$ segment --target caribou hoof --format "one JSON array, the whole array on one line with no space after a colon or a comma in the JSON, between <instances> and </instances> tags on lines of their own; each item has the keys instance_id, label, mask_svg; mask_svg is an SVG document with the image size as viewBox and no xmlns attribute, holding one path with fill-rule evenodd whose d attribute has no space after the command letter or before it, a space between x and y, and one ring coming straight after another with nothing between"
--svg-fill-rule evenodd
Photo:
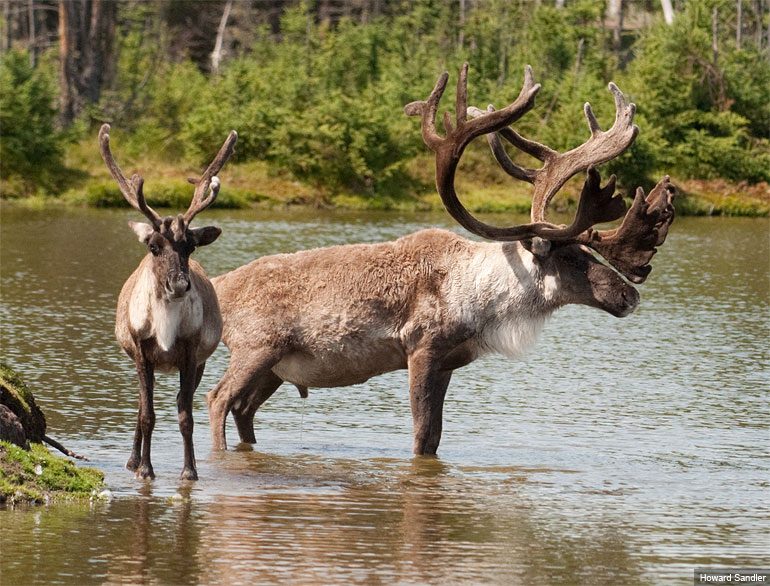
<instances>
[{"instance_id":1,"label":"caribou hoof","mask_svg":"<svg viewBox=\"0 0 770 586\"><path fill-rule=\"evenodd\" d=\"M180 480L198 480L198 476L197 471L193 468L184 468L179 476Z\"/></svg>"},{"instance_id":2,"label":"caribou hoof","mask_svg":"<svg viewBox=\"0 0 770 586\"><path fill-rule=\"evenodd\" d=\"M140 458L133 455L128 459L125 465L126 469L133 471L137 471L139 467Z\"/></svg>"},{"instance_id":3,"label":"caribou hoof","mask_svg":"<svg viewBox=\"0 0 770 586\"><path fill-rule=\"evenodd\" d=\"M136 471L135 475L135 479L147 479L151 480L155 479L155 475L152 466L153 465L147 465L141 465Z\"/></svg>"}]
</instances>

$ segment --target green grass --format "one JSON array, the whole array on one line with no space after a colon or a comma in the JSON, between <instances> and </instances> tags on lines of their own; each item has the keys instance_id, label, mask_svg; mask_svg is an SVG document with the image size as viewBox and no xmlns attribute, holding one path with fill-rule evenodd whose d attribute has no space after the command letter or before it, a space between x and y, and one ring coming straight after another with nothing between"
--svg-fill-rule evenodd
<instances>
[{"instance_id":1,"label":"green grass","mask_svg":"<svg viewBox=\"0 0 770 586\"><path fill-rule=\"evenodd\" d=\"M222 187L214 208L232 208L301 206L367 210L425 211L444 208L435 189L433 157L422 153L406 166L410 187L398 195L356 193L344 190L335 192L297 180L284 170L278 169L263 161L229 162L220 174ZM5 199L20 199L26 206L39 208L56 205L100 207L127 207L126 203L92 143L85 141L69 147L65 164L70 171L62 177L63 190L54 196L46 192L24 193L18 184L0 177L0 194ZM458 173L455 187L463 204L473 213L529 213L532 186L509 178L497 167L489 165L487 153L469 149ZM678 216L721 215L759 217L770 216L770 188L765 184L752 185L730 183L723 180L701 181L694 180L680 181L672 177L678 191L676 206ZM121 161L126 177L136 172L145 178L145 194L150 205L159 208L186 209L194 191L186 178L198 176L201 170L191 163L154 161L146 156ZM575 177L564 187L551 204L551 210L558 213L574 213L582 184L582 177Z\"/></svg>"},{"instance_id":2,"label":"green grass","mask_svg":"<svg viewBox=\"0 0 770 586\"><path fill-rule=\"evenodd\" d=\"M41 444L32 443L29 452L8 442L0 441L0 502L25 503L45 503L53 501L87 499L104 487L104 474L97 469L79 466L67 459L54 456Z\"/></svg>"},{"instance_id":3,"label":"green grass","mask_svg":"<svg viewBox=\"0 0 770 586\"><path fill-rule=\"evenodd\" d=\"M677 214L683 216L725 216L766 217L770 216L770 187L766 184L759 184L751 186L729 184L723 181L718 180L709 182L697 181L686 181L680 188L675 202Z\"/></svg>"}]
</instances>

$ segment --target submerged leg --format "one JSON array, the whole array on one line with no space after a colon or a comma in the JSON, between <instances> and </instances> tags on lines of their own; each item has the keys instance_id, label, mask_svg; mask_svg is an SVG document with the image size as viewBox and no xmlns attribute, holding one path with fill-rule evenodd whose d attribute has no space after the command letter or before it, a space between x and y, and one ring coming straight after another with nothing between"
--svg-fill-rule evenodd
<instances>
[{"instance_id":1,"label":"submerged leg","mask_svg":"<svg viewBox=\"0 0 770 586\"><path fill-rule=\"evenodd\" d=\"M135 471L138 469L140 461L142 442L142 436L141 421L142 417L141 408L141 401L138 409L137 418L131 454L125 466L128 470Z\"/></svg>"},{"instance_id":2,"label":"submerged leg","mask_svg":"<svg viewBox=\"0 0 770 586\"><path fill-rule=\"evenodd\" d=\"M134 449L140 449L140 456L138 466L135 473L135 478L155 478L151 460L151 438L155 423L155 415L153 402L154 380L154 367L145 357L145 344L141 342L139 356L136 362L136 368L139 381L139 407L138 426L141 432L139 441L135 436Z\"/></svg>"},{"instance_id":3,"label":"submerged leg","mask_svg":"<svg viewBox=\"0 0 770 586\"><path fill-rule=\"evenodd\" d=\"M194 424L192 410L192 405L194 392L202 376L205 367L205 363L199 366L195 364L195 350L193 346L186 362L180 369L180 390L177 396L178 418L180 431L182 435L184 448L184 463L180 478L187 480L197 480L198 478L194 453L193 436Z\"/></svg>"},{"instance_id":4,"label":"submerged leg","mask_svg":"<svg viewBox=\"0 0 770 586\"><path fill-rule=\"evenodd\" d=\"M212 443L212 448L216 450L226 450L225 424L227 415L239 399L246 402L252 389L256 387L260 380L267 379L273 374L271 369L278 361L280 357L274 349L265 349L254 354L234 353L231 357L228 370L214 389L208 393L206 397L209 409ZM241 419L243 424L248 419L248 415L244 413ZM276 386L265 399L275 390ZM253 422L253 414L250 421Z\"/></svg>"},{"instance_id":5,"label":"submerged leg","mask_svg":"<svg viewBox=\"0 0 770 586\"><path fill-rule=\"evenodd\" d=\"M254 388L249 390L244 389L243 394L248 394L248 396L239 396L232 408L232 413L241 442L246 443L256 443L254 428L254 417L256 412L265 401L270 398L283 382L280 378L271 371L268 371L263 377L258 380Z\"/></svg>"},{"instance_id":6,"label":"submerged leg","mask_svg":"<svg viewBox=\"0 0 770 586\"><path fill-rule=\"evenodd\" d=\"M413 418L414 436L414 443L413 452L418 455L427 454L435 454L440 442L442 430L443 407L446 391L452 374L451 370L440 370L437 361L426 351L418 351L409 357L408 364L410 383L410 401Z\"/></svg>"}]
</instances>

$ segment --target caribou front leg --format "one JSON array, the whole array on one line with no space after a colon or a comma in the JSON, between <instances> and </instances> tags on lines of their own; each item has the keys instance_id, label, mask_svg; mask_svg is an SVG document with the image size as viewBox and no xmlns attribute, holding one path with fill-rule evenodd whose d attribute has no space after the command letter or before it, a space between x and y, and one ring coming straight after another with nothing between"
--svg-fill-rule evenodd
<instances>
[{"instance_id":1,"label":"caribou front leg","mask_svg":"<svg viewBox=\"0 0 770 586\"><path fill-rule=\"evenodd\" d=\"M410 383L410 401L413 418L414 436L414 443L413 452L418 455L428 454L435 455L440 442L442 430L443 405L446 392L451 376L451 371L439 369L438 361L432 357L429 352L419 351L409 357L408 364Z\"/></svg>"},{"instance_id":2,"label":"caribou front leg","mask_svg":"<svg viewBox=\"0 0 770 586\"><path fill-rule=\"evenodd\" d=\"M136 451L140 452L138 465L135 469L135 478L154 479L155 477L151 461L151 438L155 423L155 415L153 402L154 380L154 366L146 357L146 352L149 343L142 342L137 353L136 368L139 381L139 411L137 425L140 437L135 433L134 445L131 458L127 464L133 464L136 457Z\"/></svg>"},{"instance_id":3,"label":"caribou front leg","mask_svg":"<svg viewBox=\"0 0 770 586\"><path fill-rule=\"evenodd\" d=\"M142 419L141 404L141 399L140 401L140 405L138 409L132 451L130 456L125 466L129 471L135 471L139 468L141 454L142 442L142 430L141 423Z\"/></svg>"},{"instance_id":4,"label":"caribou front leg","mask_svg":"<svg viewBox=\"0 0 770 586\"><path fill-rule=\"evenodd\" d=\"M184 464L179 478L185 480L198 480L193 444L193 433L194 425L192 409L193 396L203 374L205 363L199 366L195 365L195 345L190 344L190 351L180 372L180 390L177 396L178 418L180 431L182 435L184 448Z\"/></svg>"}]
</instances>

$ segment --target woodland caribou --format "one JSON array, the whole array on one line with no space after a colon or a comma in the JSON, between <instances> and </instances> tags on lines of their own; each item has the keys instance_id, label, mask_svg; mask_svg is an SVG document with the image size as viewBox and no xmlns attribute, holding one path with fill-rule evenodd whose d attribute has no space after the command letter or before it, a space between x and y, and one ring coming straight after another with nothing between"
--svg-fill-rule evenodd
<instances>
[{"instance_id":1,"label":"woodland caribou","mask_svg":"<svg viewBox=\"0 0 770 586\"><path fill-rule=\"evenodd\" d=\"M408 368L415 454L435 454L441 437L443 400L453 371L491 351L516 357L533 344L545 320L558 308L568 304L588 304L622 318L637 307L639 292L623 278L640 284L650 272L649 262L673 221L673 189L666 176L646 198L641 188L619 229L595 231L593 225L620 219L627 210L622 198L614 195L614 177L602 188L596 166L623 153L639 131L632 123L635 108L612 83L609 87L615 98L616 121L608 131L601 131L588 103L584 109L592 135L585 144L563 154L521 136L508 126L531 109L540 86L534 83L530 67L526 69L524 85L517 99L504 109L484 112L466 106L467 63L461 71L457 92L455 125L445 116L446 137L437 135L434 118L449 75L442 74L428 100L406 105L406 114L421 116L423 141L436 153L436 186L449 213L466 229L493 242L477 242L440 229L423 230L387 243L346 245L263 257L213 280L224 320L223 339L231 352L229 368L217 386L207 395L214 448L225 449L225 419L232 411L241 441L254 443L253 415L284 380L296 384L304 397L308 387L332 387L358 384L376 375L398 369ZM454 189L455 171L466 144L487 133L497 160L512 177L534 184L531 223L501 229L478 221L460 203ZM574 222L568 227L551 224L544 218L548 202L571 176L588 169ZM544 163L539 170L515 165L503 148L500 136ZM599 253L614 269L597 260L592 251Z\"/></svg>"},{"instance_id":2,"label":"woodland caribou","mask_svg":"<svg viewBox=\"0 0 770 586\"><path fill-rule=\"evenodd\" d=\"M126 467L136 472L136 478L155 478L150 455L155 416L153 404L154 372L180 372L180 390L177 397L179 425L184 445L184 463L180 478L193 480L198 478L192 440L193 430L192 399L203 373L206 361L219 344L222 330L222 320L215 292L203 268L189 257L196 247L208 245L217 239L222 230L215 227L191 228L190 224L195 216L213 203L218 195L220 182L216 175L233 152L237 134L233 130L212 162L197 182L189 209L183 214L163 218L147 204L143 192L143 179L137 174L127 181L114 159L110 149L109 125L104 123L99 133L99 144L102 157L128 203L146 216L150 223L128 222L140 241L148 247L148 253L125 283L120 293L117 307L115 333L120 346L134 360L139 381L139 408L132 451Z\"/></svg>"}]
</instances>

